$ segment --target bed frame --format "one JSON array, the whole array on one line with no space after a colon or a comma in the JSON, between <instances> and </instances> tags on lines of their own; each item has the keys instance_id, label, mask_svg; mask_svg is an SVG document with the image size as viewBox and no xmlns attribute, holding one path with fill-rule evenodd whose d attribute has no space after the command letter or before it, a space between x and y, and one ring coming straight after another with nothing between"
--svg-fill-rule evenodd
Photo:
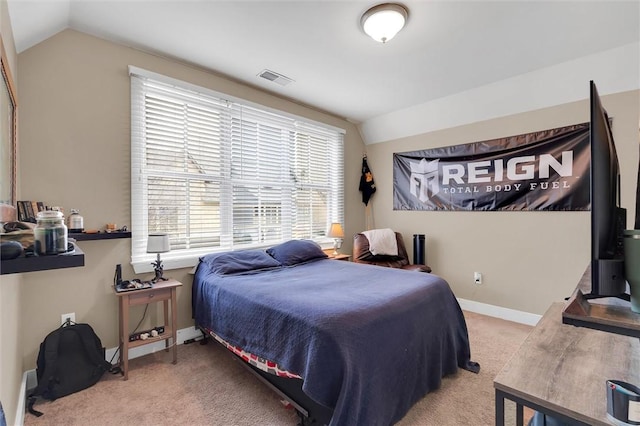
<instances>
[{"instance_id":1,"label":"bed frame","mask_svg":"<svg viewBox=\"0 0 640 426\"><path fill-rule=\"evenodd\" d=\"M291 404L296 411L300 419L299 426L323 426L329 424L333 414L333 410L317 403L304 393L302 389L303 379L288 378L277 376L263 371L246 362L226 348L223 344L212 338L204 328L198 327L203 334L203 339L201 345L207 344L211 340L223 347L230 356L244 368L255 376L263 383L282 398Z\"/></svg>"}]
</instances>

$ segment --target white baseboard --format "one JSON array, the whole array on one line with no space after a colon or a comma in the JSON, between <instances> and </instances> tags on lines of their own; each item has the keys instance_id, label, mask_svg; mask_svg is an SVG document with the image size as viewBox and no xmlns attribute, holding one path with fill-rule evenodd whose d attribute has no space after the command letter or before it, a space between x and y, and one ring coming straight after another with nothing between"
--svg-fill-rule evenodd
<instances>
[{"instance_id":1,"label":"white baseboard","mask_svg":"<svg viewBox=\"0 0 640 426\"><path fill-rule=\"evenodd\" d=\"M27 391L37 387L37 378L36 369L24 371L21 386L17 409L15 419L15 426L22 426L24 422L25 408L26 410ZM130 350L127 358L132 359L166 349L165 348L165 341L159 341L154 343L137 347ZM202 332L194 326L177 330L177 345L183 344L185 341L193 339L195 340L202 337ZM118 348L116 347L105 350L105 359L110 362Z\"/></svg>"},{"instance_id":2,"label":"white baseboard","mask_svg":"<svg viewBox=\"0 0 640 426\"><path fill-rule=\"evenodd\" d=\"M541 315L534 314L493 305L483 303L475 301L458 298L458 301L462 309L472 312L499 318L510 321L524 324L534 326L537 324L541 317Z\"/></svg>"},{"instance_id":3,"label":"white baseboard","mask_svg":"<svg viewBox=\"0 0 640 426\"><path fill-rule=\"evenodd\" d=\"M15 419L15 426L22 426L24 422L24 418L26 407L26 397L27 399L26 390L29 389L27 384L31 373L29 372L33 372L32 374L34 378L36 377L35 370L30 370L23 373L18 402L16 410Z\"/></svg>"}]
</instances>

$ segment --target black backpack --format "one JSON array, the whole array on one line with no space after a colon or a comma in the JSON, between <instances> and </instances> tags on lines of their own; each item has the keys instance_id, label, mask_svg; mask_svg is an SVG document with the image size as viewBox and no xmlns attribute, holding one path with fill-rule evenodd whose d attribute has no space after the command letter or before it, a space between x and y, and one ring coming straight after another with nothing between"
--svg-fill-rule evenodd
<instances>
[{"instance_id":1,"label":"black backpack","mask_svg":"<svg viewBox=\"0 0 640 426\"><path fill-rule=\"evenodd\" d=\"M29 412L39 417L43 414L33 409L33 405L38 396L51 401L89 387L98 382L104 373L112 367L110 363L105 360L105 350L102 346L101 341L89 324L65 324L48 335L41 344L37 360L37 372L38 385L29 396L28 408Z\"/></svg>"}]
</instances>

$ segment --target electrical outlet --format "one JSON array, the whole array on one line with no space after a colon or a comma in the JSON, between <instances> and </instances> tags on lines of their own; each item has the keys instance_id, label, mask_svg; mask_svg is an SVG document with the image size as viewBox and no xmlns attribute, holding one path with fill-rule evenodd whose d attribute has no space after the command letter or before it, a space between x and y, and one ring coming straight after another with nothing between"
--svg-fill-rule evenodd
<instances>
[{"instance_id":1,"label":"electrical outlet","mask_svg":"<svg viewBox=\"0 0 640 426\"><path fill-rule=\"evenodd\" d=\"M482 284L482 274L479 272L474 272L474 282L477 286L478 285Z\"/></svg>"},{"instance_id":2,"label":"electrical outlet","mask_svg":"<svg viewBox=\"0 0 640 426\"><path fill-rule=\"evenodd\" d=\"M69 313L65 314L62 314L61 317L61 324L66 324L64 323L68 320L74 323L75 323L75 313Z\"/></svg>"}]
</instances>

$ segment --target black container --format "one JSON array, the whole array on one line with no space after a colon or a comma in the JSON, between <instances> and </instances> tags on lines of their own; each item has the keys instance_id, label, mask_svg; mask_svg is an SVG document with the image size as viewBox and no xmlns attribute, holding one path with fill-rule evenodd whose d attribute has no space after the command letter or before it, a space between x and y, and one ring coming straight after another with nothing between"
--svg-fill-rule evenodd
<instances>
[{"instance_id":1,"label":"black container","mask_svg":"<svg viewBox=\"0 0 640 426\"><path fill-rule=\"evenodd\" d=\"M413 234L413 264L420 264L425 265L425 254L426 256L425 247L425 234Z\"/></svg>"},{"instance_id":2,"label":"black container","mask_svg":"<svg viewBox=\"0 0 640 426\"><path fill-rule=\"evenodd\" d=\"M637 415L636 407L640 404L640 388L629 383L617 380L607 380L607 418L618 420L613 424L640 425L640 420Z\"/></svg>"}]
</instances>

